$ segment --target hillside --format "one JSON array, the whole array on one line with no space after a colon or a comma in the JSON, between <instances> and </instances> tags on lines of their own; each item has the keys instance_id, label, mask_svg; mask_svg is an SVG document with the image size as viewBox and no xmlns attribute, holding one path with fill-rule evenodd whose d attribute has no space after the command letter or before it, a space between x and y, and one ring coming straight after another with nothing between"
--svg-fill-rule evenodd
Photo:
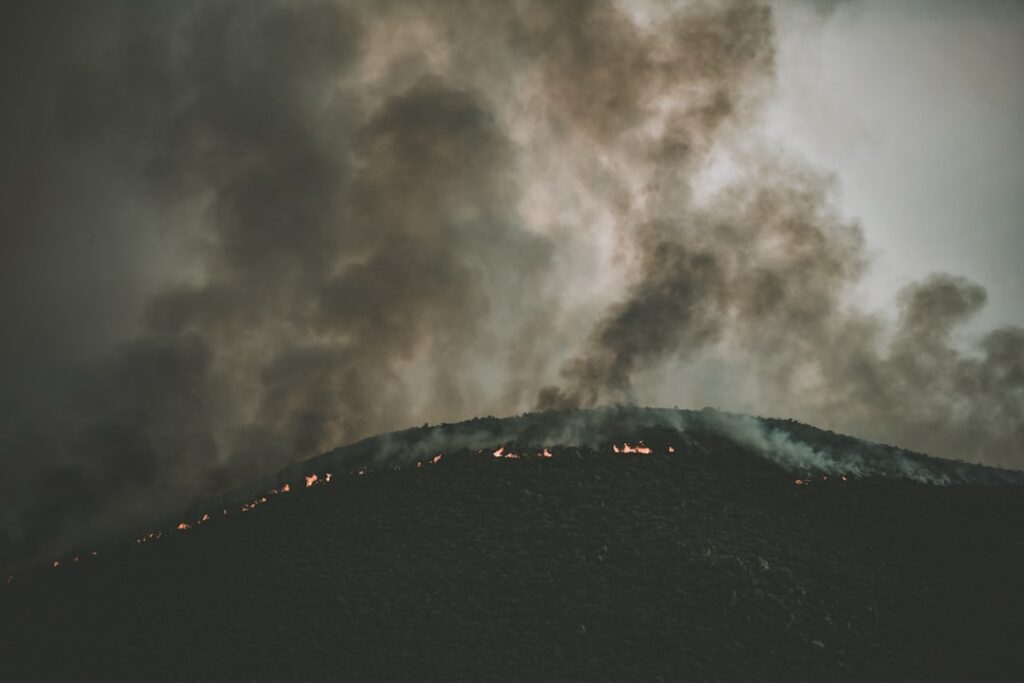
<instances>
[{"instance_id":1,"label":"hillside","mask_svg":"<svg viewBox=\"0 0 1024 683\"><path fill-rule=\"evenodd\" d=\"M0 679L21 680L587 680L1020 680L1024 665L1019 643L1024 631L1024 496L1020 473L927 458L783 421L759 420L715 412L608 409L478 421L398 432L336 450L141 531L136 537L20 574L0 590Z\"/></svg>"}]
</instances>

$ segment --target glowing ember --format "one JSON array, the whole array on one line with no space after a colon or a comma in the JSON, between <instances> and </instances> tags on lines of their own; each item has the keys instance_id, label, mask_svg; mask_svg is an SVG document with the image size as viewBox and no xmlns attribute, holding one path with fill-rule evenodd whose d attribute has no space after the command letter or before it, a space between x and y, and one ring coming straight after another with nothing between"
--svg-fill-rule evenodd
<instances>
[{"instance_id":1,"label":"glowing ember","mask_svg":"<svg viewBox=\"0 0 1024 683\"><path fill-rule=\"evenodd\" d=\"M634 444L626 442L621 445L612 444L613 451L617 454L633 454L648 455L653 453L653 449L645 445L642 440ZM268 502L268 496L291 492L291 484L285 483L281 487L269 490L267 494L241 506L241 512L247 512L259 505ZM331 482L333 477L332 472L326 472L322 476L314 473L304 477L306 488ZM507 450L503 445L491 452L494 459L521 459L521 455ZM153 531L137 539L135 543L140 544L161 538L162 531ZM426 461L416 462L418 468L428 464L437 464L443 459L443 453L438 453ZM547 459L554 455L547 446L535 456ZM185 531L191 529L193 525L183 521L175 527L177 531ZM793 480L796 486L805 486L811 484L812 478ZM210 513L205 513L194 524L202 524L211 520ZM367 473L367 468L363 467L350 474L362 475ZM58 560L52 560L52 568L58 568L62 562ZM675 453L676 449L671 445L667 447L667 453ZM820 478L823 482L828 480L827 474L819 474ZM847 475L843 474L838 477L844 482L848 481ZM80 560L80 556L76 555L71 560L77 564ZM7 576L7 583L13 583L14 576ZM221 513L226 516L230 513L226 507ZM90 555L94 558L98 555L97 551L91 551Z\"/></svg>"},{"instance_id":2,"label":"glowing ember","mask_svg":"<svg viewBox=\"0 0 1024 683\"><path fill-rule=\"evenodd\" d=\"M500 447L492 453L493 457L496 459L519 459L521 455L511 452L506 452L504 447Z\"/></svg>"},{"instance_id":3,"label":"glowing ember","mask_svg":"<svg viewBox=\"0 0 1024 683\"><path fill-rule=\"evenodd\" d=\"M634 446L628 443L624 443L621 449L617 446L613 444L613 449L615 453L632 454L640 454L647 455L653 452L651 448L644 445L642 440L638 445Z\"/></svg>"}]
</instances>

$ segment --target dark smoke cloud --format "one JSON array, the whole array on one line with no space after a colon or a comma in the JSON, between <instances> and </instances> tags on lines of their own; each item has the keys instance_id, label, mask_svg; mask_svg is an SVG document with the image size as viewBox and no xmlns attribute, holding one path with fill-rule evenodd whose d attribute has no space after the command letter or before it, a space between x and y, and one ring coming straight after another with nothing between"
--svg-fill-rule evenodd
<instances>
[{"instance_id":1,"label":"dark smoke cloud","mask_svg":"<svg viewBox=\"0 0 1024 683\"><path fill-rule=\"evenodd\" d=\"M775 37L771 9L756 0L649 5L591 1L506 3L241 0L155 2L25 3L3 24L3 83L13 105L0 114L12 146L0 162L4 195L2 263L3 463L0 552L28 555L60 549L350 440L408 424L527 409L646 399L651 374L716 353L757 386L763 412L787 414L941 455L1021 465L1024 334L1018 327L993 331L965 353L956 332L986 298L978 285L944 275L913 286L899 297L902 316L894 325L851 307L846 297L867 263L860 230L831 209L829 178L765 150L746 150L741 173L708 197L698 187L719 154L748 137L774 72Z\"/></svg>"}]
</instances>

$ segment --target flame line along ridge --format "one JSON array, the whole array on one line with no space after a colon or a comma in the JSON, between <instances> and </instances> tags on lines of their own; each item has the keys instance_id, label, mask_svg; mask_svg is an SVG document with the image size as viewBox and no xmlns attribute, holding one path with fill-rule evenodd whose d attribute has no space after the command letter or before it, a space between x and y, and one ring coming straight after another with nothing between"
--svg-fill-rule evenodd
<instances>
[{"instance_id":1,"label":"flame line along ridge","mask_svg":"<svg viewBox=\"0 0 1024 683\"><path fill-rule=\"evenodd\" d=\"M238 512L245 513L271 501L273 497L291 492L292 488L291 484L286 482L253 499L241 504ZM617 444L612 444L613 453L621 455L649 455L653 453L653 449L640 440L635 445L624 441L621 447ZM522 460L525 454L507 450L504 444L494 450L484 449L477 451L478 454L489 453L495 460ZM330 471L320 474L315 472L303 476L304 488L310 488L331 483L335 476ZM213 518L209 512L204 512L198 519L192 522L181 520L171 531L185 532L210 522ZM164 530L153 530L134 539L134 545L139 545L163 539ZM440 463L445 453L437 453L432 457L415 461L416 469ZM57 569L68 564L78 563L83 555L75 555L68 558L71 562L64 562L60 559L52 560L51 569ZM534 453L535 458L550 459L555 456L550 447L545 446L539 451ZM372 470L365 466L349 472L349 476L363 476ZM86 557L95 558L100 554L97 550L91 550ZM8 575L5 584L14 584L15 575ZM222 508L222 516L231 516L231 511L227 508ZM810 480L796 480L796 485L806 485ZM667 453L675 453L674 446L667 446ZM395 464L391 469L400 470L403 466ZM845 475L841 478L846 481Z\"/></svg>"}]
</instances>

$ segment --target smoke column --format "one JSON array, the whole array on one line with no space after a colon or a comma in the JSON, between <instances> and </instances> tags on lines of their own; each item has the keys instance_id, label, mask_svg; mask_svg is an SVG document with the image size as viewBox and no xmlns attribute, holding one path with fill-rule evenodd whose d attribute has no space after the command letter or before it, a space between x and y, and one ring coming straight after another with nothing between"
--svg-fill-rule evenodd
<instances>
[{"instance_id":1,"label":"smoke column","mask_svg":"<svg viewBox=\"0 0 1024 683\"><path fill-rule=\"evenodd\" d=\"M985 289L955 275L937 274L896 294L901 317L894 322L857 307L849 295L868 263L860 227L833 209L831 177L765 145L757 134L758 113L773 86L776 40L772 8L755 0L680 3L411 1L217 0L23 3L3 25L3 79L12 105L0 115L12 141L3 158L2 336L0 555L58 548L357 438L426 421L664 398L701 403L704 395L941 456L1024 467L1024 328L992 329L966 350L954 343L955 332L986 303Z\"/></svg>"}]
</instances>

